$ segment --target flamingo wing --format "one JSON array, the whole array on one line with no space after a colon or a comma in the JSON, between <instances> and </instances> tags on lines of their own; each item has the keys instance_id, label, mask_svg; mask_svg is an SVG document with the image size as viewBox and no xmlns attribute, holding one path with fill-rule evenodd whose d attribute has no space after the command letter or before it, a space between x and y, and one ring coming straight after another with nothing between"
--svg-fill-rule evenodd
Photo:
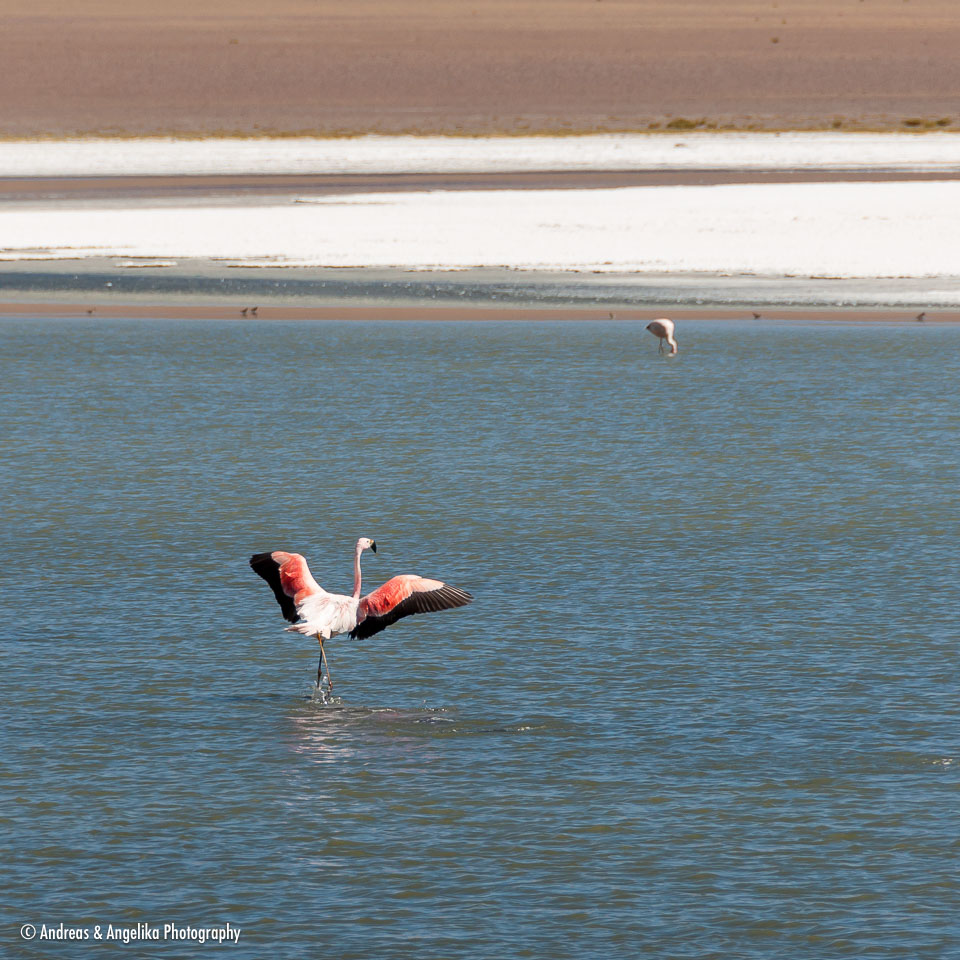
<instances>
[{"instance_id":1,"label":"flamingo wing","mask_svg":"<svg viewBox=\"0 0 960 960\"><path fill-rule=\"evenodd\" d=\"M401 575L391 579L376 590L360 600L358 612L359 622L350 634L352 639L365 639L373 635L405 616L460 607L472 601L472 594L439 581L411 575Z\"/></svg>"},{"instance_id":2,"label":"flamingo wing","mask_svg":"<svg viewBox=\"0 0 960 960\"><path fill-rule=\"evenodd\" d=\"M280 551L252 555L249 562L250 567L270 585L279 604L283 615L289 622L296 623L300 619L298 609L305 599L312 595L323 592L310 573L305 559L302 555Z\"/></svg>"}]
</instances>

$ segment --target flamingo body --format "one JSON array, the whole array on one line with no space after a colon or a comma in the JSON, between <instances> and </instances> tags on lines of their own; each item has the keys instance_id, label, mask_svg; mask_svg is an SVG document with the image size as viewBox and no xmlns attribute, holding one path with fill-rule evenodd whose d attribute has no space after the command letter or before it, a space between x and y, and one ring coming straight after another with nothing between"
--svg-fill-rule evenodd
<instances>
[{"instance_id":1,"label":"flamingo body","mask_svg":"<svg viewBox=\"0 0 960 960\"><path fill-rule=\"evenodd\" d=\"M271 586L285 618L293 624L286 630L327 639L351 629L356 623L358 599L329 593L316 583L302 555L280 551L254 555L250 560L250 567Z\"/></svg>"},{"instance_id":2,"label":"flamingo body","mask_svg":"<svg viewBox=\"0 0 960 960\"><path fill-rule=\"evenodd\" d=\"M673 321L667 318L662 318L651 321L645 328L659 339L658 352L662 352L664 341L670 346L670 355L674 355L678 353L678 346L674 335L675 329L675 325Z\"/></svg>"}]
</instances>

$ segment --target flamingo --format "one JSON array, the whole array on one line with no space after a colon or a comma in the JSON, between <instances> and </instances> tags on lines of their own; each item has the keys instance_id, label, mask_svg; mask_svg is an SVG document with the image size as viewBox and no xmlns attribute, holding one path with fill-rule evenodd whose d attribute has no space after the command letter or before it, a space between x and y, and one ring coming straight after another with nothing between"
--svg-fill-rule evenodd
<instances>
[{"instance_id":1,"label":"flamingo","mask_svg":"<svg viewBox=\"0 0 960 960\"><path fill-rule=\"evenodd\" d=\"M378 552L375 540L363 537L356 542L354 566L354 588L352 597L328 593L316 583L302 554L279 551L255 554L249 560L250 567L270 585L285 617L292 625L285 630L317 638L321 651L317 677L317 690L321 688L322 670L326 666L328 689L332 694L332 682L323 642L340 633L348 632L353 639L367 639L405 616L460 607L470 602L474 598L467 592L439 581L412 575L395 576L367 596L361 598L361 554L367 549Z\"/></svg>"},{"instance_id":2,"label":"flamingo","mask_svg":"<svg viewBox=\"0 0 960 960\"><path fill-rule=\"evenodd\" d=\"M646 327L647 330L659 338L658 352L662 353L664 339L670 347L669 355L674 355L678 353L678 346L674 336L675 325L672 320L665 318L662 318L651 321Z\"/></svg>"}]
</instances>

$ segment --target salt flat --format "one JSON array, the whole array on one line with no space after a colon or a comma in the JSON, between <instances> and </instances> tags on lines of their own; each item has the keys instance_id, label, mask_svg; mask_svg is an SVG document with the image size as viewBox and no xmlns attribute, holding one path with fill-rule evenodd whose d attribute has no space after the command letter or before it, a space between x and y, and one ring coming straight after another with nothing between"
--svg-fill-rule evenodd
<instances>
[{"instance_id":1,"label":"salt flat","mask_svg":"<svg viewBox=\"0 0 960 960\"><path fill-rule=\"evenodd\" d=\"M220 258L238 263L451 270L503 266L524 270L638 272L689 272L855 278L956 276L960 234L960 181L871 183L787 183L579 190L444 191L299 198L277 205L129 205L105 207L4 209L0 212L0 257L7 259L90 257Z\"/></svg>"},{"instance_id":2,"label":"salt flat","mask_svg":"<svg viewBox=\"0 0 960 960\"><path fill-rule=\"evenodd\" d=\"M0 142L0 177L195 175L227 174L382 173L581 170L790 169L960 170L960 133L882 134L796 132L764 133L622 134L556 137L444 137L266 138L183 139L165 138L54 140L13 140Z\"/></svg>"},{"instance_id":3,"label":"salt flat","mask_svg":"<svg viewBox=\"0 0 960 960\"><path fill-rule=\"evenodd\" d=\"M116 259L115 269L126 272L149 257L157 273L181 260L203 260L229 267L350 268L409 271L459 271L497 268L533 273L740 278L879 279L930 280L931 297L937 281L958 279L960 184L960 135L878 135L789 134L699 134L681 137L612 135L580 137L456 138L367 137L351 139L61 141L0 143L0 178L36 178L31 202L18 202L12 193L0 205L0 261ZM524 189L471 189L468 176L454 189L391 189L368 185L364 192L222 192L218 194L127 196L109 185L145 177L313 174L453 173L517 171L667 171L667 181L638 186L543 189L536 179ZM784 172L783 181L670 184L669 173L693 170ZM105 194L80 200L44 193L44 178L104 178ZM859 170L857 182L789 182L787 171ZM921 179L883 181L880 174L919 171Z\"/></svg>"}]
</instances>

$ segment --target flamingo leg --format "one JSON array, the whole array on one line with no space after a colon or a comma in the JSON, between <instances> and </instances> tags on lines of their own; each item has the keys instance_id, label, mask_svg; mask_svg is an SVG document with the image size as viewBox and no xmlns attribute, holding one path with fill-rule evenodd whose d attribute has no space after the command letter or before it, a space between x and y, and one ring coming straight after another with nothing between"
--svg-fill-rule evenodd
<instances>
[{"instance_id":1,"label":"flamingo leg","mask_svg":"<svg viewBox=\"0 0 960 960\"><path fill-rule=\"evenodd\" d=\"M318 665L318 680L317 682L318 690L320 689L321 675L321 669L325 666L328 685L328 693L332 693L332 678L330 674L329 665L325 653L323 638L318 633L318 639L321 650L321 659Z\"/></svg>"},{"instance_id":2,"label":"flamingo leg","mask_svg":"<svg viewBox=\"0 0 960 960\"><path fill-rule=\"evenodd\" d=\"M663 349L663 339L661 338L658 342L658 353L662 355Z\"/></svg>"}]
</instances>

